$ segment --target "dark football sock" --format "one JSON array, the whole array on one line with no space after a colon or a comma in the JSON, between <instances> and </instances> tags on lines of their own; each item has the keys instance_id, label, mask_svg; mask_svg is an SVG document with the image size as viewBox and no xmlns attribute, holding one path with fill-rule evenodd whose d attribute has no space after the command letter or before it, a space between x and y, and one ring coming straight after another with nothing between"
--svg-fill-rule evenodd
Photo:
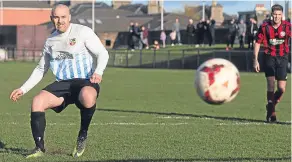
<instances>
[{"instance_id":1,"label":"dark football sock","mask_svg":"<svg viewBox=\"0 0 292 162\"><path fill-rule=\"evenodd\" d=\"M36 146L37 147L44 151L44 133L46 125L45 112L31 112L31 127L32 133Z\"/></svg>"},{"instance_id":2,"label":"dark football sock","mask_svg":"<svg viewBox=\"0 0 292 162\"><path fill-rule=\"evenodd\" d=\"M275 112L274 99L274 92L267 91L267 98L268 104L273 104L272 111L273 112Z\"/></svg>"},{"instance_id":3,"label":"dark football sock","mask_svg":"<svg viewBox=\"0 0 292 162\"><path fill-rule=\"evenodd\" d=\"M283 95L283 91L282 91L278 89L275 93L274 96L274 103L275 105L280 102L281 99Z\"/></svg>"},{"instance_id":4,"label":"dark football sock","mask_svg":"<svg viewBox=\"0 0 292 162\"><path fill-rule=\"evenodd\" d=\"M79 134L78 136L80 137L81 136L85 137L87 136L87 132L91 121L93 116L96 109L96 105L95 105L90 108L84 108L84 107L80 109L81 120L81 124Z\"/></svg>"},{"instance_id":5,"label":"dark football sock","mask_svg":"<svg viewBox=\"0 0 292 162\"><path fill-rule=\"evenodd\" d=\"M267 91L267 99L268 103L273 103L274 101L274 92L270 91Z\"/></svg>"}]
</instances>

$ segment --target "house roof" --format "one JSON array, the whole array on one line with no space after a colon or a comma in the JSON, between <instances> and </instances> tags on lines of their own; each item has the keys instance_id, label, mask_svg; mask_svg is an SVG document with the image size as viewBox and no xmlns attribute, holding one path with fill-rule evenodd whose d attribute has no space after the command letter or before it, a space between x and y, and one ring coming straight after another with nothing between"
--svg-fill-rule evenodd
<instances>
[{"instance_id":1,"label":"house roof","mask_svg":"<svg viewBox=\"0 0 292 162\"><path fill-rule=\"evenodd\" d=\"M123 5L118 8L118 9L123 10L125 10L130 11L136 15L138 15L147 14L148 12L148 7L146 5L142 4L130 4L126 5Z\"/></svg>"},{"instance_id":2,"label":"house roof","mask_svg":"<svg viewBox=\"0 0 292 162\"><path fill-rule=\"evenodd\" d=\"M188 24L188 22L190 18L187 16L173 13L169 13L164 16L164 29L167 30L172 30L173 24L175 23L175 19L178 18L180 23L180 29L186 29L186 28ZM198 21L194 21L194 24L198 23L196 22ZM160 23L158 27L159 29L160 27ZM161 22L160 19L159 17L159 22Z\"/></svg>"},{"instance_id":3,"label":"house roof","mask_svg":"<svg viewBox=\"0 0 292 162\"><path fill-rule=\"evenodd\" d=\"M117 16L120 17L126 17L132 15L133 13L129 11L121 10L115 10L111 8L99 8L95 10L95 17L100 18L116 18ZM86 18L91 18L92 16L92 9L90 8L91 9L87 9L83 11L83 12L76 15L75 16L75 17Z\"/></svg>"},{"instance_id":4,"label":"house roof","mask_svg":"<svg viewBox=\"0 0 292 162\"><path fill-rule=\"evenodd\" d=\"M2 1L3 5L3 8L51 8L50 4L48 2L44 1Z\"/></svg>"},{"instance_id":5,"label":"house roof","mask_svg":"<svg viewBox=\"0 0 292 162\"><path fill-rule=\"evenodd\" d=\"M70 10L72 16L76 16L76 15L80 14L89 9L91 10L92 8L92 3L79 3L81 4L77 4L73 6ZM95 9L108 9L110 8L111 10L111 7L105 3L101 2L96 2L95 5Z\"/></svg>"},{"instance_id":6,"label":"house roof","mask_svg":"<svg viewBox=\"0 0 292 162\"><path fill-rule=\"evenodd\" d=\"M79 4L75 6L71 9L71 16L72 14L71 22L84 25L91 27L93 22L95 25L95 32L117 32L128 31L128 27L131 22L137 22L140 24L150 29L148 30L160 30L161 26L161 17L160 13L158 14L141 14L140 11L144 9L145 5L136 4L138 5L126 5L122 6L118 9L114 9L103 3L97 3L95 10L95 19L92 23L92 9L91 2L87 4ZM185 29L188 22L189 17L182 15L170 13L164 13L164 28L167 30L171 30L177 16L180 20L181 28ZM53 28L52 24L48 22L44 24L49 28Z\"/></svg>"},{"instance_id":7,"label":"house roof","mask_svg":"<svg viewBox=\"0 0 292 162\"><path fill-rule=\"evenodd\" d=\"M151 18L125 18L121 19L119 18L117 19L111 18L107 19L96 19L95 22L95 32L119 32L128 31L128 29L130 22L137 22L141 25L147 24L150 20L151 22ZM92 22L91 19L86 19L88 20L82 19L72 19L71 23L76 23L84 25L90 27L92 26Z\"/></svg>"}]
</instances>

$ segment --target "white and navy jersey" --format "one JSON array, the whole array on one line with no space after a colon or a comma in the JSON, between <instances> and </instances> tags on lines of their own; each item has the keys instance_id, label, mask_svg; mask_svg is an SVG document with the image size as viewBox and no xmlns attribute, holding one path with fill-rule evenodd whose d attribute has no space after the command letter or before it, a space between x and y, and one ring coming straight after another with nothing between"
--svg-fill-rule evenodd
<instances>
[{"instance_id":1,"label":"white and navy jersey","mask_svg":"<svg viewBox=\"0 0 292 162\"><path fill-rule=\"evenodd\" d=\"M71 23L69 27L66 32L60 34L56 30L46 41L43 51L42 56L37 66L34 70L29 79L21 86L21 90L25 93L34 87L43 77L50 68L55 76L57 81L67 80L77 78L89 79L94 72L102 76L108 62L109 56L107 51L96 34L89 27L77 24Z\"/></svg>"}]
</instances>

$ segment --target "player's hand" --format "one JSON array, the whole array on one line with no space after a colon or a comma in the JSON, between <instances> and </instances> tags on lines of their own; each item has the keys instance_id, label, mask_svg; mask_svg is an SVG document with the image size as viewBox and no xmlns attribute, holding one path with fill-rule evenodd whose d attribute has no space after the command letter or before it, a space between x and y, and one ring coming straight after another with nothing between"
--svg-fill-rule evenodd
<instances>
[{"instance_id":1,"label":"player's hand","mask_svg":"<svg viewBox=\"0 0 292 162\"><path fill-rule=\"evenodd\" d=\"M93 73L93 74L90 79L90 82L93 83L99 83L97 84L101 83L102 79L102 76L96 73Z\"/></svg>"},{"instance_id":2,"label":"player's hand","mask_svg":"<svg viewBox=\"0 0 292 162\"><path fill-rule=\"evenodd\" d=\"M257 73L258 72L260 71L260 68L258 60L254 60L254 65L253 63L254 69Z\"/></svg>"},{"instance_id":3,"label":"player's hand","mask_svg":"<svg viewBox=\"0 0 292 162\"><path fill-rule=\"evenodd\" d=\"M23 91L20 89L15 89L15 91L14 89L10 95L10 99L14 101L15 103L22 95L23 97Z\"/></svg>"}]
</instances>

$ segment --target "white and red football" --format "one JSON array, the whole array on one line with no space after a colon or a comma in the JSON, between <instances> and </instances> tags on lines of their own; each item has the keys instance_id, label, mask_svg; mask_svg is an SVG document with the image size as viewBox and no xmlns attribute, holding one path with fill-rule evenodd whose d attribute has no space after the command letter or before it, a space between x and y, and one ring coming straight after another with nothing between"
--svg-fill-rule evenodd
<instances>
[{"instance_id":1,"label":"white and red football","mask_svg":"<svg viewBox=\"0 0 292 162\"><path fill-rule=\"evenodd\" d=\"M235 65L229 61L224 59L219 58L215 58L206 61L199 66L195 74L195 87L200 98L206 102L210 104L221 104L226 103L232 101L236 97L239 92L240 88L240 77L239 72Z\"/></svg>"}]
</instances>

